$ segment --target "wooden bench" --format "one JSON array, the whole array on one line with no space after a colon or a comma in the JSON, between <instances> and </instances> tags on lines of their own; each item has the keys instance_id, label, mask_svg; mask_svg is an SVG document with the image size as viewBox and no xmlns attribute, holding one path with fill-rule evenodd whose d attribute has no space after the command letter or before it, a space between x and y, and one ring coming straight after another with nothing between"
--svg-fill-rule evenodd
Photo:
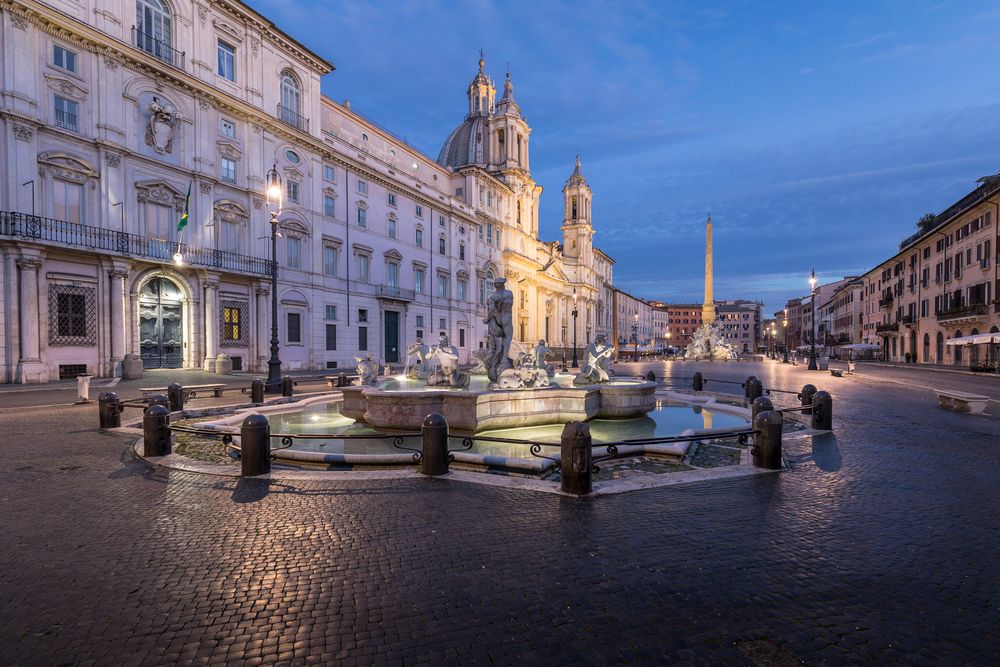
<instances>
[{"instance_id":1,"label":"wooden bench","mask_svg":"<svg viewBox=\"0 0 1000 667\"><path fill-rule=\"evenodd\" d=\"M989 400L988 396L974 394L965 392L949 390L935 390L938 400L940 406L949 409L961 412L973 414L983 414Z\"/></svg>"},{"instance_id":2,"label":"wooden bench","mask_svg":"<svg viewBox=\"0 0 1000 667\"><path fill-rule=\"evenodd\" d=\"M212 384L194 385L182 386L186 396L192 392L196 393L199 391L212 391L215 397L222 397L225 385L221 383L219 384ZM142 388L140 391L144 397L154 393L167 394L167 387L160 388Z\"/></svg>"}]
</instances>

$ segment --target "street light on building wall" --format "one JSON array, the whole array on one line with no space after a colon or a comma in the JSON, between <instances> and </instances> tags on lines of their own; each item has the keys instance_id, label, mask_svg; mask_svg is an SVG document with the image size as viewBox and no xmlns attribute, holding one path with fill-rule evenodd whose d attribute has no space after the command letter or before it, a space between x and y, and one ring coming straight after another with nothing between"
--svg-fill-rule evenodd
<instances>
[{"instance_id":1,"label":"street light on building wall","mask_svg":"<svg viewBox=\"0 0 1000 667\"><path fill-rule=\"evenodd\" d=\"M808 370L818 370L816 358L815 340L816 336L816 287L817 281L814 268L809 281L811 288L811 337L810 358L808 366Z\"/></svg>"},{"instance_id":2,"label":"street light on building wall","mask_svg":"<svg viewBox=\"0 0 1000 667\"><path fill-rule=\"evenodd\" d=\"M573 292L573 308L572 312L573 322L573 345L572 368L579 368L577 348L577 329L578 307L577 294L575 286Z\"/></svg>"},{"instance_id":3,"label":"street light on building wall","mask_svg":"<svg viewBox=\"0 0 1000 667\"><path fill-rule=\"evenodd\" d=\"M281 361L279 357L278 323L277 319L278 311L277 282L278 270L276 250L276 243L278 235L278 217L281 211L283 194L281 178L274 164L266 175L266 201L267 209L271 216L271 256L272 260L271 273L271 315L272 319L270 349L271 355L268 365L268 376L265 387L268 393L278 393L281 389Z\"/></svg>"}]
</instances>

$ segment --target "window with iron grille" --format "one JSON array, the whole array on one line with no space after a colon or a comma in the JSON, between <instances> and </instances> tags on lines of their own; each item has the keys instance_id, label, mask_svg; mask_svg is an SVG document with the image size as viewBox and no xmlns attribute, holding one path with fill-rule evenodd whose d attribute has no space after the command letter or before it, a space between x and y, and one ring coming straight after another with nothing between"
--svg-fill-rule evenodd
<instances>
[{"instance_id":1,"label":"window with iron grille","mask_svg":"<svg viewBox=\"0 0 1000 667\"><path fill-rule=\"evenodd\" d=\"M220 300L221 346L242 346L248 344L248 303L239 301Z\"/></svg>"},{"instance_id":2,"label":"window with iron grille","mask_svg":"<svg viewBox=\"0 0 1000 667\"><path fill-rule=\"evenodd\" d=\"M49 285L49 344L54 346L63 345L96 346L96 288L65 285Z\"/></svg>"}]
</instances>

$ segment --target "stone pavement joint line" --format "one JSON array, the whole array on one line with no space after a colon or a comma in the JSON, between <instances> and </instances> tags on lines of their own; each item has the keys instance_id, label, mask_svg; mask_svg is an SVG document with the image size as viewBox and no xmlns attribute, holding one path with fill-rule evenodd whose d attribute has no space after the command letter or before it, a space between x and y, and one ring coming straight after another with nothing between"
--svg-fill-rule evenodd
<instances>
[{"instance_id":1,"label":"stone pavement joint line","mask_svg":"<svg viewBox=\"0 0 1000 667\"><path fill-rule=\"evenodd\" d=\"M790 471L580 499L488 485L415 478L371 480L244 480L162 469L134 459L126 436L99 432L93 405L0 415L3 448L0 460L0 624L0 664L505 664L791 664L971 664L1000 664L997 545L1000 528L1000 417L971 417L937 409L928 393L863 378L835 384L835 432L789 439ZM731 380L750 371L777 387L801 386L803 374L762 367L719 365L711 376Z\"/></svg>"}]
</instances>

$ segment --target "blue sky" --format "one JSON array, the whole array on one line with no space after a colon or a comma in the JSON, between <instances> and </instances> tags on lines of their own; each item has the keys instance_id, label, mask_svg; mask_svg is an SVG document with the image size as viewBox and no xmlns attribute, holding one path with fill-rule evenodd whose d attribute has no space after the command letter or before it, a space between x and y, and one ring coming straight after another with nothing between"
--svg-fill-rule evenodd
<instances>
[{"instance_id":1,"label":"blue sky","mask_svg":"<svg viewBox=\"0 0 1000 667\"><path fill-rule=\"evenodd\" d=\"M807 277L813 266L824 282L862 272L892 254L923 213L941 210L973 188L978 177L1000 170L1000 24L1000 2L912 0L885 1L629 2L322 2L254 0L249 4L338 67L323 83L324 94L352 105L432 156L466 111L465 88L475 72L479 47L486 50L487 70L500 84L509 61L517 99L532 128L532 174L543 187L540 228L543 239L557 238L562 215L561 189L578 149L594 195L595 244L616 258L615 284L639 296L674 301L700 301L702 291L704 222L709 209L714 220L716 297L760 299L772 313L789 297L808 292Z\"/></svg>"}]
</instances>

